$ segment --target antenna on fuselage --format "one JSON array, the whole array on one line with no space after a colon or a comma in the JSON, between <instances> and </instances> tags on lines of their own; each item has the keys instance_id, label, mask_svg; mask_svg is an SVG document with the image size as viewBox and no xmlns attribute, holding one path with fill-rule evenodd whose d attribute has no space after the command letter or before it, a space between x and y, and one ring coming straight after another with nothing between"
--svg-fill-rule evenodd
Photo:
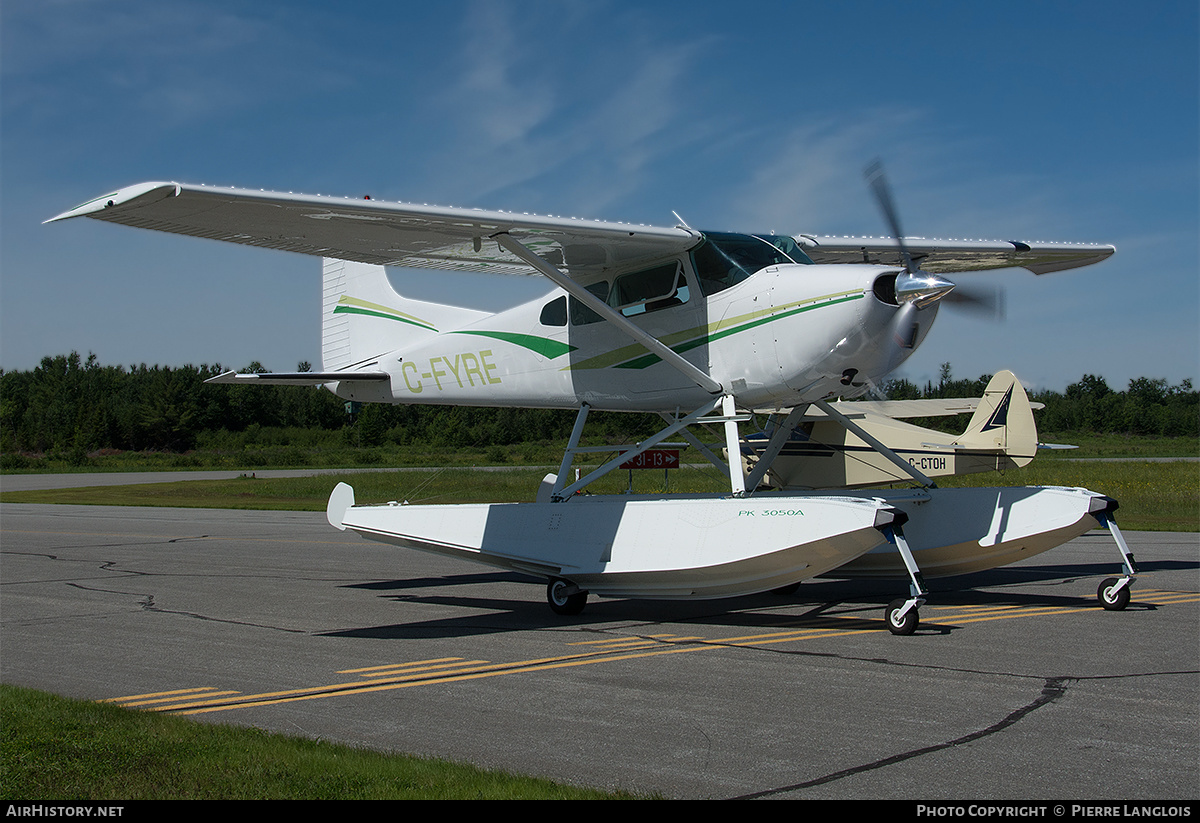
<instances>
[{"instance_id":1,"label":"antenna on fuselage","mask_svg":"<svg viewBox=\"0 0 1200 823\"><path fill-rule=\"evenodd\" d=\"M690 230L692 230L690 226L686 222L678 213L673 210L672 209L672 213L677 220L680 227Z\"/></svg>"}]
</instances>

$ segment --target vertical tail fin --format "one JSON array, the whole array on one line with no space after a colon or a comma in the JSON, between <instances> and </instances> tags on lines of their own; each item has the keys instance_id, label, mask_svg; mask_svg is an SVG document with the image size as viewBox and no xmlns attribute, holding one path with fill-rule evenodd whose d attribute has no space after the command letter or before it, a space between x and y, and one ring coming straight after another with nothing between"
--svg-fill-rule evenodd
<instances>
[{"instance_id":1,"label":"vertical tail fin","mask_svg":"<svg viewBox=\"0 0 1200 823\"><path fill-rule=\"evenodd\" d=\"M385 267L328 258L323 260L322 370L332 371L351 367L386 353L421 343L442 331L458 328L487 316L486 312L404 298L393 289L387 277Z\"/></svg>"},{"instance_id":2,"label":"vertical tail fin","mask_svg":"<svg viewBox=\"0 0 1200 823\"><path fill-rule=\"evenodd\" d=\"M957 441L960 445L984 449L1002 449L1016 466L1028 465L1037 451L1037 434L1031 406L1023 386L1009 370L996 373L989 383L964 433Z\"/></svg>"}]
</instances>

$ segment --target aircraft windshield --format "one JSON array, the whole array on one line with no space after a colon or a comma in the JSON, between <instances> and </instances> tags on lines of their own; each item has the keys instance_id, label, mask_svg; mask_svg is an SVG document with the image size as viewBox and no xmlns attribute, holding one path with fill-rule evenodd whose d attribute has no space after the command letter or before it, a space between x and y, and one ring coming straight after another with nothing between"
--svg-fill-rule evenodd
<instances>
[{"instance_id":1,"label":"aircraft windshield","mask_svg":"<svg viewBox=\"0 0 1200 823\"><path fill-rule=\"evenodd\" d=\"M814 261L805 253L800 245L791 236L767 235L753 235L757 238L765 241L773 245L787 257L789 261L799 264L814 265Z\"/></svg>"},{"instance_id":2,"label":"aircraft windshield","mask_svg":"<svg viewBox=\"0 0 1200 823\"><path fill-rule=\"evenodd\" d=\"M705 233L705 241L692 252L693 263L705 295L710 295L731 287L741 282L760 270L769 266L794 263L809 264L813 262L791 237L768 235L748 235L724 233Z\"/></svg>"}]
</instances>

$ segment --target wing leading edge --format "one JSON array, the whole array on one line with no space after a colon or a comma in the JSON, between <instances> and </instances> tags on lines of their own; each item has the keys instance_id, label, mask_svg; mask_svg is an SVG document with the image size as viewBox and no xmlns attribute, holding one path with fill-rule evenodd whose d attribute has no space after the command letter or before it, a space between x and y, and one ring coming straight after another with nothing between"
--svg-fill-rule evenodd
<instances>
[{"instance_id":1,"label":"wing leading edge","mask_svg":"<svg viewBox=\"0 0 1200 823\"><path fill-rule=\"evenodd\" d=\"M836 410L853 420L869 415L898 419L906 419L961 415L975 412L983 398L950 398L949 399L871 400L842 401L830 403ZM830 418L818 408L809 407L798 422L823 421ZM791 410L784 408L763 408L754 410L756 414L779 414ZM1035 410L1044 408L1044 404L1032 401L1029 406Z\"/></svg>"},{"instance_id":2,"label":"wing leading edge","mask_svg":"<svg viewBox=\"0 0 1200 823\"><path fill-rule=\"evenodd\" d=\"M904 237L904 246L923 270L934 274L976 271L1015 267L1025 268L1037 275L1086 266L1102 261L1116 252L1113 245L1032 241L946 240ZM904 265L899 245L894 238L860 237L830 237L799 235L795 239L815 263L878 263L888 265Z\"/></svg>"},{"instance_id":3,"label":"wing leading edge","mask_svg":"<svg viewBox=\"0 0 1200 823\"><path fill-rule=\"evenodd\" d=\"M451 208L332 197L188 185L171 182L151 182L134 185L87 202L46 222L84 216L136 227L378 265L505 274L535 275L533 268L488 238L507 232L554 265L574 276L666 257L685 251L700 240L700 234L683 228L667 228L558 217L544 217L476 209Z\"/></svg>"},{"instance_id":4,"label":"wing leading edge","mask_svg":"<svg viewBox=\"0 0 1200 823\"><path fill-rule=\"evenodd\" d=\"M571 277L649 263L686 251L702 239L698 232L682 227L670 228L493 211L181 184L173 182L146 182L98 197L45 222L51 222L83 216L136 227L378 265L504 274L535 275L534 268L490 239L504 232ZM1039 274L1085 266L1105 259L1116 251L1112 245L1010 241L904 239L906 248L926 272L936 273L1022 267ZM797 236L796 240L816 263L873 263L903 265L896 240L887 238Z\"/></svg>"}]
</instances>

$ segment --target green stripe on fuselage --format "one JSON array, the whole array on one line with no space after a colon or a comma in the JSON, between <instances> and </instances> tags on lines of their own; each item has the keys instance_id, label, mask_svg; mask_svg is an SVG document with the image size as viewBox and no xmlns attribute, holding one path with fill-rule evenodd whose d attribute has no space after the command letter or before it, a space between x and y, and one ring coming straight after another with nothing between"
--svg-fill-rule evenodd
<instances>
[{"instance_id":1,"label":"green stripe on fuselage","mask_svg":"<svg viewBox=\"0 0 1200 823\"><path fill-rule=\"evenodd\" d=\"M333 311L333 314L350 313L393 320L417 326L433 332L437 331L436 327L427 321L383 305L343 295L339 300Z\"/></svg>"},{"instance_id":2,"label":"green stripe on fuselage","mask_svg":"<svg viewBox=\"0 0 1200 823\"><path fill-rule=\"evenodd\" d=\"M526 334L510 332L475 330L460 330L449 332L451 334L465 334L482 336L511 343L533 351L550 360L576 350L574 346L552 339Z\"/></svg>"},{"instance_id":3,"label":"green stripe on fuselage","mask_svg":"<svg viewBox=\"0 0 1200 823\"><path fill-rule=\"evenodd\" d=\"M778 320L819 308L856 300L864 297L864 292L856 290L823 296L781 307L761 310L665 336L660 340L672 350L681 354L720 339ZM641 344L634 344L564 367L570 369L593 369L610 367L632 369L646 368L660 361L660 356L649 353Z\"/></svg>"}]
</instances>

